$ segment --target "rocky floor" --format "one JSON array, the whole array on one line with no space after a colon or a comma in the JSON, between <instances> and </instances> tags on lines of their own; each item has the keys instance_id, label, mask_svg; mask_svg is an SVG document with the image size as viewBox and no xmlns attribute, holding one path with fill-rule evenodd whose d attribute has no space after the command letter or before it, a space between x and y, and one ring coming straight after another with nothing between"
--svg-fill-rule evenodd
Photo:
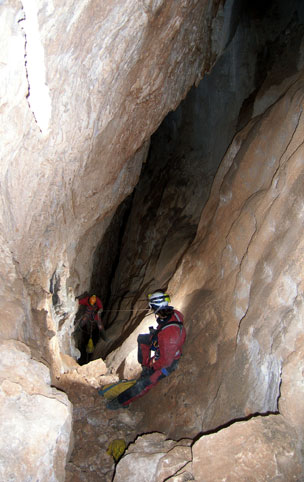
<instances>
[{"instance_id":1,"label":"rocky floor","mask_svg":"<svg viewBox=\"0 0 304 482\"><path fill-rule=\"evenodd\" d=\"M142 414L130 409L111 411L106 408L106 401L103 397L99 395L97 389L89 385L65 379L62 385L73 405L73 432L74 436L73 445L69 461L66 467L66 482L78 482L82 481L91 482L110 482L113 478L115 470L115 464L112 456L107 454L107 449L111 441L118 438L126 440L126 445L135 440L137 434L136 427L142 417Z\"/></svg>"}]
</instances>

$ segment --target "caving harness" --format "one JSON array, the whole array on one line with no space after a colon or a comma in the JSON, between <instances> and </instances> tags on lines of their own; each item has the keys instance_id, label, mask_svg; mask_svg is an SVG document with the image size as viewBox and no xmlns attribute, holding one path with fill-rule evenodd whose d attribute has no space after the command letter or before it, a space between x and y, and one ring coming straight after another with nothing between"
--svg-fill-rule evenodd
<instances>
[{"instance_id":1,"label":"caving harness","mask_svg":"<svg viewBox=\"0 0 304 482\"><path fill-rule=\"evenodd\" d=\"M160 332L172 326L178 326L180 330L180 338L181 338L183 330L183 325L182 321L176 312L174 312L174 315L177 319L177 321L169 321L161 325L159 328L155 329L150 329L151 335L152 335L151 340L151 350L155 352L155 360L159 359L160 355L160 352L158 342L158 336ZM162 368L161 370L163 374L163 375L168 376L171 372L166 368ZM181 355L181 351L179 348L175 354L175 356L176 356L180 355L178 359L177 359L173 361L177 362Z\"/></svg>"}]
</instances>

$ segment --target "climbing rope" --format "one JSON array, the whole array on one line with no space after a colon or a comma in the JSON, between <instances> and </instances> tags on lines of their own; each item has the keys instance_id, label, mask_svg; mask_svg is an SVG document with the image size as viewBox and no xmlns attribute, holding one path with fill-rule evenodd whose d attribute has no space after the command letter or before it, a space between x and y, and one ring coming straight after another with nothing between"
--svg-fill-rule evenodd
<instances>
[{"instance_id":1,"label":"climbing rope","mask_svg":"<svg viewBox=\"0 0 304 482\"><path fill-rule=\"evenodd\" d=\"M103 310L103 312L118 312L123 311L121 312L126 311L130 312L137 311L150 311L150 309L118 309L116 310Z\"/></svg>"},{"instance_id":2,"label":"climbing rope","mask_svg":"<svg viewBox=\"0 0 304 482\"><path fill-rule=\"evenodd\" d=\"M149 312L145 314L145 317L152 313L150 309L145 309L131 310L121 309L119 310L103 310L103 312L124 312L143 311L147 311ZM74 329L73 333L78 332L76 331L81 331L88 334L90 333L87 329L80 327L81 319L74 325Z\"/></svg>"}]
</instances>

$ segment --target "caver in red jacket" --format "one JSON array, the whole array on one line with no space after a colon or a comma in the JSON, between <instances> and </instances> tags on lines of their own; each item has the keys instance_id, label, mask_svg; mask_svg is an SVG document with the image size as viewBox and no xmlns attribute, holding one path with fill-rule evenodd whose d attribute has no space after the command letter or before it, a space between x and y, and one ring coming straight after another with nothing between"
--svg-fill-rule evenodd
<instances>
[{"instance_id":1,"label":"caver in red jacket","mask_svg":"<svg viewBox=\"0 0 304 482\"><path fill-rule=\"evenodd\" d=\"M180 312L172 308L171 314L166 319L157 318L158 325L157 329L151 334L138 335L138 360L144 368L143 373L147 372L130 388L118 396L117 400L121 406L127 407L134 400L141 397L146 393L161 379L168 375L177 368L178 361L182 354L182 347L186 338L186 331L183 324L184 318ZM155 356L151 358L150 355L151 350L155 352Z\"/></svg>"},{"instance_id":2,"label":"caver in red jacket","mask_svg":"<svg viewBox=\"0 0 304 482\"><path fill-rule=\"evenodd\" d=\"M147 335L139 335L138 340L139 347L138 360L143 366L152 368L156 371L167 368L172 364L174 360L178 360L182 353L182 349L186 336L186 332L183 325L184 317L178 310L172 310L172 315L165 319L157 318L158 325L156 330L147 339ZM155 356L150 359L150 350L155 351Z\"/></svg>"},{"instance_id":3,"label":"caver in red jacket","mask_svg":"<svg viewBox=\"0 0 304 482\"><path fill-rule=\"evenodd\" d=\"M99 297L98 297L94 295L92 296L88 296L78 300L80 305L84 305L86 306L86 310L81 320L80 325L80 326L84 326L86 323L95 321L100 331L103 330L103 323L102 323L100 314L103 310L103 306L101 301ZM95 301L93 305L90 301L93 298L95 298Z\"/></svg>"}]
</instances>

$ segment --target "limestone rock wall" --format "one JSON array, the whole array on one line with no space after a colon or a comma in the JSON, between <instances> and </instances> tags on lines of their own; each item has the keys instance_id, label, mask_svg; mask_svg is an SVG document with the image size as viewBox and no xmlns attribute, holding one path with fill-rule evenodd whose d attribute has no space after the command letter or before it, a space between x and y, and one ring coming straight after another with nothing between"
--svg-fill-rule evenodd
<instances>
[{"instance_id":1,"label":"limestone rock wall","mask_svg":"<svg viewBox=\"0 0 304 482\"><path fill-rule=\"evenodd\" d=\"M248 112L248 103L240 118L240 123L253 114L257 114L233 140L216 175L208 202L203 210L195 238L168 286L174 306L185 313L188 336L182 360L174 376L164 380L133 407L145 414L140 426L145 432L160 431L176 439L215 430L216 434L203 436L193 447L192 466L185 457L185 474L175 472L171 480L186 480L191 476L198 480L248 480L248 466L254 473L254 480L274 479L278 474L285 480L301 480L303 476L303 459L300 448L303 443L303 425L301 408L303 401L303 356L302 349L303 317L303 188L303 68L300 54L296 71L291 68L285 77L277 65L270 69ZM128 346L126 341L119 356L119 349L107 358L112 364L128 373ZM164 453L150 467L150 457L142 454L145 474L153 473L155 478L159 477L158 464ZM125 475L132 466L132 455L128 453L120 464ZM259 412L263 416L246 420ZM138 466L138 478L144 477ZM232 422L244 419L240 425ZM117 469L117 481L122 473Z\"/></svg>"},{"instance_id":2,"label":"limestone rock wall","mask_svg":"<svg viewBox=\"0 0 304 482\"><path fill-rule=\"evenodd\" d=\"M135 443L129 445L127 452L125 456L118 465L115 474L114 481L126 481L139 480L146 482L170 480L170 476L175 475L181 468L183 473L186 473L185 466L191 459L192 455L190 446L192 441L188 439L181 440L177 443L171 440L166 440L166 435L159 433L156 433L138 437ZM135 472L132 468L135 461L137 468ZM185 478L184 480L190 480Z\"/></svg>"},{"instance_id":3,"label":"limestone rock wall","mask_svg":"<svg viewBox=\"0 0 304 482\"><path fill-rule=\"evenodd\" d=\"M210 197L203 211L196 237L169 285L169 291L174 293L173 304L185 314L188 337L177 372L162 381L141 399L135 402L133 409L142 411L141 430L147 433L159 431L178 440L187 436L197 437L190 454L183 452L182 459L169 450L155 450L153 435L147 435L133 445L118 465L115 481L131 476L132 467L135 480L163 480L163 464L168 461L167 480L181 481L194 479L199 481L242 480L303 480L303 423L301 406L303 402L303 266L303 184L304 178L303 123L304 75L302 71L277 102L262 115L255 118L235 137L217 173ZM134 453L141 464L134 466Z\"/></svg>"},{"instance_id":4,"label":"limestone rock wall","mask_svg":"<svg viewBox=\"0 0 304 482\"><path fill-rule=\"evenodd\" d=\"M207 63L205 52L210 40L206 33L212 4L205 2L183 2L178 6L173 2L112 2L108 4L92 1L87 4L70 2L63 6L42 2L8 2L2 5L2 23L7 35L2 44L3 72L6 81L2 97L3 111L3 136L7 140L2 147L3 168L2 231L23 276L33 285L39 284L49 290L49 280L58 265L65 263L69 268L81 250L85 250L82 264L91 262L91 252L105 228L106 218L132 189L138 177L144 154L133 157L135 152L140 149L168 111L176 106L189 87L202 75ZM81 288L86 287L91 266L81 271L78 282ZM197 55L198 44L203 54ZM14 48L16 56L9 55ZM74 277L78 272L76 263Z\"/></svg>"},{"instance_id":5,"label":"limestone rock wall","mask_svg":"<svg viewBox=\"0 0 304 482\"><path fill-rule=\"evenodd\" d=\"M300 261L303 255L302 231L303 227L303 158L302 146L303 128L302 112L303 98L303 78L301 75L281 99L262 116L256 118L236 136L222 163L215 179L209 201L203 211L195 240L169 285L173 304L185 314L188 337L183 358L176 376L165 380L145 397L150 408L148 426L160 430L164 426L178 437L209 430L235 419L243 418L255 413L278 412L280 399L286 415L290 406L300 404L303 396L302 386L291 382L292 377L297 380L302 366L300 345L303 327L303 269ZM159 405L169 407L173 410L175 422L166 420L166 412L158 413ZM178 390L179 396L166 401L166 394ZM295 420L288 416L289 421L296 427ZM156 397L157 402L151 403L152 397ZM144 399L138 405L145 404Z\"/></svg>"},{"instance_id":6,"label":"limestone rock wall","mask_svg":"<svg viewBox=\"0 0 304 482\"><path fill-rule=\"evenodd\" d=\"M256 119L236 137L220 168L210 199L204 212L193 247L183 261L172 286L178 291L177 298L191 319L198 321L189 326L198 325L197 329L202 330L202 357L206 357L212 368L215 385L208 385L208 398L214 401L203 414L203 428L207 428L210 421L214 424L220 425L225 422L224 408L227 398L231 398L230 408L232 417L236 418L257 412L264 413L277 410L280 393L284 394L284 382L280 388L282 368L295 350L302 330L302 288L303 270L299 261L303 254L302 221L302 180L303 175L302 128L303 80L301 76L281 100L262 117ZM222 357L227 355L230 349L229 362L222 364ZM199 395L202 400L206 397L203 387ZM208 294L203 303L199 301L204 292ZM235 403L234 399L242 399L242 403ZM209 343L216 332L213 342ZM196 336L193 331L193 343ZM202 365L196 360L196 366ZM300 387L298 393L302 397ZM217 374L219 364L221 368Z\"/></svg>"},{"instance_id":7,"label":"limestone rock wall","mask_svg":"<svg viewBox=\"0 0 304 482\"><path fill-rule=\"evenodd\" d=\"M134 444L130 444L124 456L118 464L114 478L114 482L130 482L135 480L147 482L160 481L184 482L191 479L200 482L240 481L244 482L251 480L257 482L261 482L265 480L301 480L301 462L297 454L297 450L288 427L280 416L271 416L267 418L255 418L246 422L239 422L214 434L202 437L193 444L188 438L177 441L166 440L164 434L156 433L145 435L137 439Z\"/></svg>"},{"instance_id":8,"label":"limestone rock wall","mask_svg":"<svg viewBox=\"0 0 304 482\"><path fill-rule=\"evenodd\" d=\"M1 363L0 370L0 409L1 431L0 451L1 455L0 464L0 480L18 480L65 481L65 462L73 445L70 439L72 421L71 410L71 405L66 395L50 386L50 376L48 368L43 364L32 359L30 349L21 342L11 340L0 344Z\"/></svg>"},{"instance_id":9,"label":"limestone rock wall","mask_svg":"<svg viewBox=\"0 0 304 482\"><path fill-rule=\"evenodd\" d=\"M137 326L146 305L146 293L158 288L165 288L194 238L202 211L210 193L213 180L224 155L237 131L249 122L252 117L262 113L284 93L303 64L302 49L303 27L301 16L294 4L287 12L282 2L276 2L275 17L272 9L266 9L259 15L246 8L238 14L238 22L230 33L230 41L210 73L204 77L198 86L193 88L175 112L170 113L152 138L148 161L143 168L140 180L134 192L131 210L122 241L119 260L114 279L111 278L111 297L106 306L114 311L105 317L110 337L116 340L119 332L122 340ZM105 355L113 345L101 341L96 356Z\"/></svg>"},{"instance_id":10,"label":"limestone rock wall","mask_svg":"<svg viewBox=\"0 0 304 482\"><path fill-rule=\"evenodd\" d=\"M76 309L75 296L89 287L94 250L110 222L115 209L132 190L137 181L146 155L150 137L168 111L175 108L193 83L199 80L212 63L211 21L217 10L217 2L209 1L108 1L104 2L72 0L63 3L44 0L6 0L0 4L1 126L0 223L1 238L0 250L0 316L1 338L23 341L31 348L31 356L52 369L53 381L64 369L62 353L77 355L70 341L73 321ZM66 451L59 455L52 473L45 474L52 462L49 448L37 443L46 457L37 470L42 480L62 480ZM62 431L67 435L70 429L62 414L53 428L59 438ZM46 412L36 404L36 415L47 432ZM24 477L34 477L35 468L25 462ZM27 395L22 395L23 401L15 410L27 410ZM61 407L60 396L54 392L53 405ZM45 390L50 389L51 378L45 377ZM26 440L25 430L18 440L21 446ZM29 378L34 365L29 363Z\"/></svg>"},{"instance_id":11,"label":"limestone rock wall","mask_svg":"<svg viewBox=\"0 0 304 482\"><path fill-rule=\"evenodd\" d=\"M75 307L73 295L89 288L94 250L106 229L117 206L133 189L146 156L149 137L169 110L175 108L192 84L199 79L210 65L211 51L210 25L217 8L212 2L142 2L68 2L63 6L47 2L7 1L1 4L0 19L4 35L1 42L2 88L2 136L1 207L1 230L6 256L12 257L6 263L15 265L16 277L30 295L32 308L45 311L51 315L46 325L56 333L65 320L70 327ZM19 331L20 339L27 341L33 326L25 321ZM52 312L53 279L57 281L56 313ZM25 297L22 291L13 299L17 305ZM59 338L61 350L70 334L66 328L67 337ZM27 307L27 317L31 317L31 310Z\"/></svg>"}]
</instances>

